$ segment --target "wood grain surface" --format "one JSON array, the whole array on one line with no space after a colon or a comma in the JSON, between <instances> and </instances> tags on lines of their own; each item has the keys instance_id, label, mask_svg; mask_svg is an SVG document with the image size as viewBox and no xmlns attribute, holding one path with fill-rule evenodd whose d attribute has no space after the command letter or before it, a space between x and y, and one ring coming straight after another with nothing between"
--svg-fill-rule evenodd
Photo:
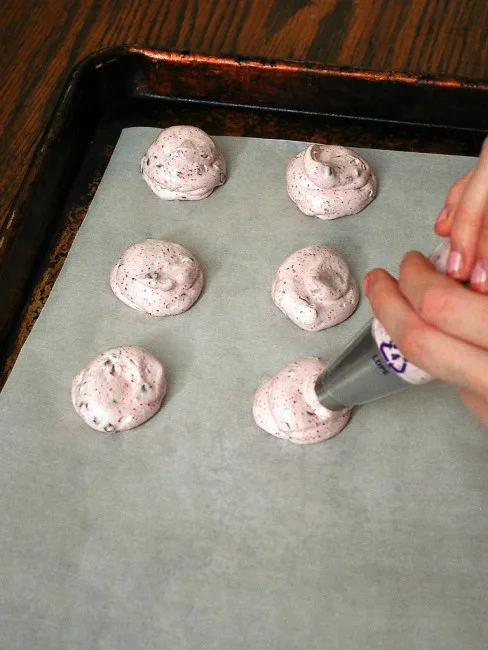
<instances>
[{"instance_id":1,"label":"wood grain surface","mask_svg":"<svg viewBox=\"0 0 488 650\"><path fill-rule=\"evenodd\" d=\"M7 217L14 198L64 82L73 66L87 55L101 48L117 45L134 44L163 49L187 50L209 54L232 54L319 62L330 65L357 66L380 70L396 70L484 79L488 79L488 2L484 0L90 0L2 0L0 16L0 142L2 154L0 161L0 227Z\"/></svg>"}]
</instances>

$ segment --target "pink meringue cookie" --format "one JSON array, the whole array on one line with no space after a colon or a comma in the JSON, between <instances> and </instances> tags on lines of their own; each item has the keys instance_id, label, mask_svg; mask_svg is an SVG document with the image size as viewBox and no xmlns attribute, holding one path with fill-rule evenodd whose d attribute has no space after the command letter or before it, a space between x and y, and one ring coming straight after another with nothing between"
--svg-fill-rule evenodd
<instances>
[{"instance_id":1,"label":"pink meringue cookie","mask_svg":"<svg viewBox=\"0 0 488 650\"><path fill-rule=\"evenodd\" d=\"M272 286L272 299L276 306L299 327L308 331L319 331L338 324L347 319L356 309L359 299L359 289L348 264L340 254L330 248L323 246L310 246L296 251L284 260L278 270Z\"/></svg>"},{"instance_id":2,"label":"pink meringue cookie","mask_svg":"<svg viewBox=\"0 0 488 650\"><path fill-rule=\"evenodd\" d=\"M164 368L160 361L150 352L137 346L124 345L107 350L95 358L81 371L74 378L72 384L72 403L79 416L93 429L107 433L128 430L136 427L150 418L160 409L167 387Z\"/></svg>"},{"instance_id":3,"label":"pink meringue cookie","mask_svg":"<svg viewBox=\"0 0 488 650\"><path fill-rule=\"evenodd\" d=\"M307 358L289 363L272 378L264 383L256 392L253 405L253 416L257 425L265 431L279 438L298 444L309 444L323 441L336 435L344 428L349 419L351 411L347 409L337 412L330 411L321 405L316 396L315 387L316 380L327 366L322 360L315 358Z\"/></svg>"},{"instance_id":4,"label":"pink meringue cookie","mask_svg":"<svg viewBox=\"0 0 488 650\"><path fill-rule=\"evenodd\" d=\"M149 147L141 162L141 171L145 180L154 193L159 197L166 200L197 200L207 198L217 186L223 185L226 179L226 164L222 155L217 151L215 143L206 133L197 127L182 125L173 126L163 130L158 137Z\"/></svg>"},{"instance_id":5,"label":"pink meringue cookie","mask_svg":"<svg viewBox=\"0 0 488 650\"><path fill-rule=\"evenodd\" d=\"M123 254L113 267L110 276L110 285L115 295L128 306L154 316L165 316L179 314L189 309L200 296L203 286L203 271L190 251L179 244L162 240L147 239L130 246Z\"/></svg>"},{"instance_id":6,"label":"pink meringue cookie","mask_svg":"<svg viewBox=\"0 0 488 650\"><path fill-rule=\"evenodd\" d=\"M365 160L353 151L341 146L332 145L312 144L305 150L294 156L288 163L286 174L287 190L290 198L304 214L326 220L330 220L357 213L364 209L376 196L377 182L374 172Z\"/></svg>"}]
</instances>

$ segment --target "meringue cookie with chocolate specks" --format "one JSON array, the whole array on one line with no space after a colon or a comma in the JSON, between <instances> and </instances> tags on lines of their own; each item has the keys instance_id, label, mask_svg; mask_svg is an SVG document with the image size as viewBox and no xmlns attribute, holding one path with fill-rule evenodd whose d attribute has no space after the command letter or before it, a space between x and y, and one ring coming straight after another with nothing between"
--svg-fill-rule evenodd
<instances>
[{"instance_id":1,"label":"meringue cookie with chocolate specks","mask_svg":"<svg viewBox=\"0 0 488 650\"><path fill-rule=\"evenodd\" d=\"M317 217L324 220L330 220L360 212L376 197L377 179L369 164L359 155L345 147L333 145L312 144L305 150L294 156L288 163L286 174L287 191L290 198L305 215Z\"/></svg>"},{"instance_id":2,"label":"meringue cookie with chocolate specks","mask_svg":"<svg viewBox=\"0 0 488 650\"><path fill-rule=\"evenodd\" d=\"M179 244L162 240L147 239L131 245L113 266L110 276L110 285L115 295L128 306L154 316L169 316L179 314L189 309L200 296L204 283L202 270L198 262L190 251Z\"/></svg>"},{"instance_id":3,"label":"meringue cookie with chocolate specks","mask_svg":"<svg viewBox=\"0 0 488 650\"><path fill-rule=\"evenodd\" d=\"M346 408L336 413L322 406L318 400L315 389L316 380L326 370L326 365L322 360L315 358L306 358L288 364L273 377L264 383L256 392L253 404L253 416L257 425L265 431L279 438L298 444L309 444L323 441L336 435L344 428L349 419L351 410Z\"/></svg>"},{"instance_id":4,"label":"meringue cookie with chocolate specks","mask_svg":"<svg viewBox=\"0 0 488 650\"><path fill-rule=\"evenodd\" d=\"M136 427L148 420L159 410L166 393L167 386L163 364L151 353L137 346L126 345L109 349L99 355L74 377L72 384L72 402L76 412L90 427L98 431L109 433L128 430Z\"/></svg>"},{"instance_id":5,"label":"meringue cookie with chocolate specks","mask_svg":"<svg viewBox=\"0 0 488 650\"><path fill-rule=\"evenodd\" d=\"M226 165L224 157L219 153L213 140L202 130L193 126L180 125L164 129L157 138L149 147L141 162L141 171L145 180L154 193L159 197L166 200L197 200L207 198L217 186L224 185L226 178Z\"/></svg>"},{"instance_id":6,"label":"meringue cookie with chocolate specks","mask_svg":"<svg viewBox=\"0 0 488 650\"><path fill-rule=\"evenodd\" d=\"M276 306L293 322L302 329L313 332L337 325L347 319L355 310L359 301L359 290L349 266L342 256L332 249L324 246L310 246L296 251L286 258L279 268L272 285L272 299Z\"/></svg>"}]
</instances>

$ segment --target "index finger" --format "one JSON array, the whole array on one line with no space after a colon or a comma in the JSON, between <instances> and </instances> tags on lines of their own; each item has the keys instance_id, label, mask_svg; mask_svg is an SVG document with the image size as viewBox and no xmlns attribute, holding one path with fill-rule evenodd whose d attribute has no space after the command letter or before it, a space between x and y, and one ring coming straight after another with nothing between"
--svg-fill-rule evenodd
<instances>
[{"instance_id":1,"label":"index finger","mask_svg":"<svg viewBox=\"0 0 488 650\"><path fill-rule=\"evenodd\" d=\"M449 259L448 268L448 273L456 279L465 281L469 278L474 265L478 240L483 221L488 213L488 137L484 142L480 156L471 176L465 186L452 218L451 237L452 248Z\"/></svg>"},{"instance_id":2,"label":"index finger","mask_svg":"<svg viewBox=\"0 0 488 650\"><path fill-rule=\"evenodd\" d=\"M438 216L434 225L434 230L436 234L442 237L449 237L451 233L452 224L454 213L461 198L465 188L475 169L473 168L456 182L451 188L446 198L443 208Z\"/></svg>"}]
</instances>

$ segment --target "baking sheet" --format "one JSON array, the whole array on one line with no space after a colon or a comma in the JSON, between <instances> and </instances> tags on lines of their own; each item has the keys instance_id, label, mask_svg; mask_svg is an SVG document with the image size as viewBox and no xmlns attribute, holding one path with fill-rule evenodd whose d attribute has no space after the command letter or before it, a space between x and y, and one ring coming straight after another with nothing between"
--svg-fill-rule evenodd
<instances>
[{"instance_id":1,"label":"baking sheet","mask_svg":"<svg viewBox=\"0 0 488 650\"><path fill-rule=\"evenodd\" d=\"M431 224L451 183L473 164L469 158L358 149L377 170L380 186L378 198L360 214L328 223L302 216L286 196L283 171L289 158L303 147L302 143L240 138L215 138L230 165L228 183L202 202L163 203L149 191L138 171L140 158L159 131L147 128L125 129L53 291L0 396L1 465L0 496L3 541L1 554L0 639L1 648L92 649L262 649L429 648L485 650L488 636L487 598L488 558L488 441L448 387L436 382L358 409L344 433L323 444L299 447L264 434L252 423L251 404L255 387L293 358L335 355L370 315L366 299L347 323L313 335L298 329L272 305L269 294L272 278L281 261L296 248L319 243L334 247L346 257L358 279L376 264L395 270L405 249L418 248L428 253L435 244ZM75 373L101 350L125 343L146 346L165 363L170 386L160 414L136 430L114 435L93 432L75 414L70 403L70 382ZM112 295L108 281L110 267L128 245L146 237L170 239L190 248L203 265L207 285L199 302L184 315L160 320L131 311Z\"/></svg>"}]
</instances>

